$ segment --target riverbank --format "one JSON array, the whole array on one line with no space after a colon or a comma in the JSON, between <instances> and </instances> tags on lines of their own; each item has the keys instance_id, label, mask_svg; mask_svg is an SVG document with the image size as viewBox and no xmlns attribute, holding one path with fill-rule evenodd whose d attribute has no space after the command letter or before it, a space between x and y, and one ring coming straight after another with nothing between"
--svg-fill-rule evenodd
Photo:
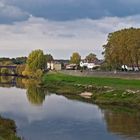
<instances>
[{"instance_id":1,"label":"riverbank","mask_svg":"<svg viewBox=\"0 0 140 140\"><path fill-rule=\"evenodd\" d=\"M62 94L68 96L73 95L77 98L85 98L87 101L99 104L106 104L124 106L140 108L140 80L128 79L114 78L102 77L98 77L92 76L94 77L73 76L55 72L51 73L49 73L43 76L43 85L45 89L46 87L49 91L54 92L58 94Z\"/></svg>"},{"instance_id":2,"label":"riverbank","mask_svg":"<svg viewBox=\"0 0 140 140\"><path fill-rule=\"evenodd\" d=\"M0 140L21 140L18 136L17 138L16 131L16 127L14 121L13 121L9 119L5 119L0 116Z\"/></svg>"}]
</instances>

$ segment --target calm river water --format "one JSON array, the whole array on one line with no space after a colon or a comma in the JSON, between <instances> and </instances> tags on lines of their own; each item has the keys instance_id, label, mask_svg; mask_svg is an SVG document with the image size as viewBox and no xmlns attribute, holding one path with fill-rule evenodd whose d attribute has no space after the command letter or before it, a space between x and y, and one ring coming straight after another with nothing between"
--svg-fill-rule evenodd
<instances>
[{"instance_id":1,"label":"calm river water","mask_svg":"<svg viewBox=\"0 0 140 140\"><path fill-rule=\"evenodd\" d=\"M17 126L17 131L18 135L24 137L25 140L140 140L140 112L128 112L120 110L116 112L115 107L113 109L107 108L100 108L99 106L92 104L75 100L72 100L60 95L56 95L55 93L50 93L46 90L42 89L36 85L36 82L22 79L16 79L13 77L8 78L6 77L0 77L0 113L3 117L8 118L14 120Z\"/></svg>"}]
</instances>

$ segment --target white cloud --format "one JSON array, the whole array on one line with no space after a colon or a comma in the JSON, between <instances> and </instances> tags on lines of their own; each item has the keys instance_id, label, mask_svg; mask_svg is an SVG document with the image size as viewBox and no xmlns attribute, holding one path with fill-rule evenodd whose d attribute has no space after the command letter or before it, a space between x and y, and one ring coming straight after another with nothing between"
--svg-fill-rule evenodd
<instances>
[{"instance_id":1,"label":"white cloud","mask_svg":"<svg viewBox=\"0 0 140 140\"><path fill-rule=\"evenodd\" d=\"M113 17L107 17L99 20L85 19L69 21L63 21L59 22L47 20L43 18L38 18L31 16L27 21L17 22L12 25L0 25L0 57L3 56L8 56L12 57L26 55L32 50L35 49L43 49L45 52L50 53L56 58L69 58L72 52L74 51L78 51L83 57L88 54L88 53L93 52L97 54L99 58L101 58L102 46L106 41L108 33L115 31L119 29L132 27L140 27L140 15L135 15L137 16L132 16L123 18Z\"/></svg>"}]
</instances>

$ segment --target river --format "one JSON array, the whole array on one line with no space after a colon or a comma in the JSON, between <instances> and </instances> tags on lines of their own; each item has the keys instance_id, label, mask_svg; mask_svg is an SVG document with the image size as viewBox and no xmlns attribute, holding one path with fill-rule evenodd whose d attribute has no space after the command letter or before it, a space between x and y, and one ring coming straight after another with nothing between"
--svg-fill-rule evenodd
<instances>
[{"instance_id":1,"label":"river","mask_svg":"<svg viewBox=\"0 0 140 140\"><path fill-rule=\"evenodd\" d=\"M36 81L31 81L23 79L17 79L14 77L0 77L0 116L11 119L15 121L17 128L17 134L22 137L26 140L140 140L140 111L126 111L126 109L118 109L115 107L100 107L97 105L88 103L81 101L69 99L61 95L56 95L55 93L51 93L45 89L45 90L38 86L37 85Z\"/></svg>"}]
</instances>

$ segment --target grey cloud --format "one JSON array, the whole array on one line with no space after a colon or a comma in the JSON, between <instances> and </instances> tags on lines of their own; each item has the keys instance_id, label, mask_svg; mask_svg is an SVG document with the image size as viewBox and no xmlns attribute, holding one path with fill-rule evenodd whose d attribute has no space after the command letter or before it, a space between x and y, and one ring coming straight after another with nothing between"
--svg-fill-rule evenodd
<instances>
[{"instance_id":1,"label":"grey cloud","mask_svg":"<svg viewBox=\"0 0 140 140\"><path fill-rule=\"evenodd\" d=\"M6 4L4 1L0 1L0 23L4 23L2 24L7 23L11 23L15 21L19 21L28 19L29 18L29 14L26 12L15 6Z\"/></svg>"},{"instance_id":2,"label":"grey cloud","mask_svg":"<svg viewBox=\"0 0 140 140\"><path fill-rule=\"evenodd\" d=\"M70 21L63 21L59 22L47 20L43 18L31 17L26 21L18 22L15 23L11 25L0 25L0 44L1 42L0 49L0 56L7 56L14 57L18 56L18 54L22 55L26 55L32 50L36 49L40 49L44 50L44 52L50 53L56 58L64 58L68 59L70 56L72 52L77 51L82 55L82 57L86 55L90 52L92 52L96 53L99 58L102 58L101 51L102 53L102 45L106 42L108 33L124 28L136 27L140 27L140 15L136 15L138 16L131 16L123 18L113 17L108 17L100 19L92 20L94 19L82 19Z\"/></svg>"},{"instance_id":3,"label":"grey cloud","mask_svg":"<svg viewBox=\"0 0 140 140\"><path fill-rule=\"evenodd\" d=\"M140 7L139 9L140 3L140 1L138 0L2 0L7 4L16 7L22 10L23 11L25 11L36 17L42 17L50 20L59 21L64 21L71 20L88 18L95 19L99 19L105 17L110 17L115 16L120 17L124 17L132 15L135 15L140 13Z\"/></svg>"},{"instance_id":4,"label":"grey cloud","mask_svg":"<svg viewBox=\"0 0 140 140\"><path fill-rule=\"evenodd\" d=\"M64 34L58 34L59 37L64 38L73 38L77 36L73 34L68 34L62 33Z\"/></svg>"}]
</instances>

